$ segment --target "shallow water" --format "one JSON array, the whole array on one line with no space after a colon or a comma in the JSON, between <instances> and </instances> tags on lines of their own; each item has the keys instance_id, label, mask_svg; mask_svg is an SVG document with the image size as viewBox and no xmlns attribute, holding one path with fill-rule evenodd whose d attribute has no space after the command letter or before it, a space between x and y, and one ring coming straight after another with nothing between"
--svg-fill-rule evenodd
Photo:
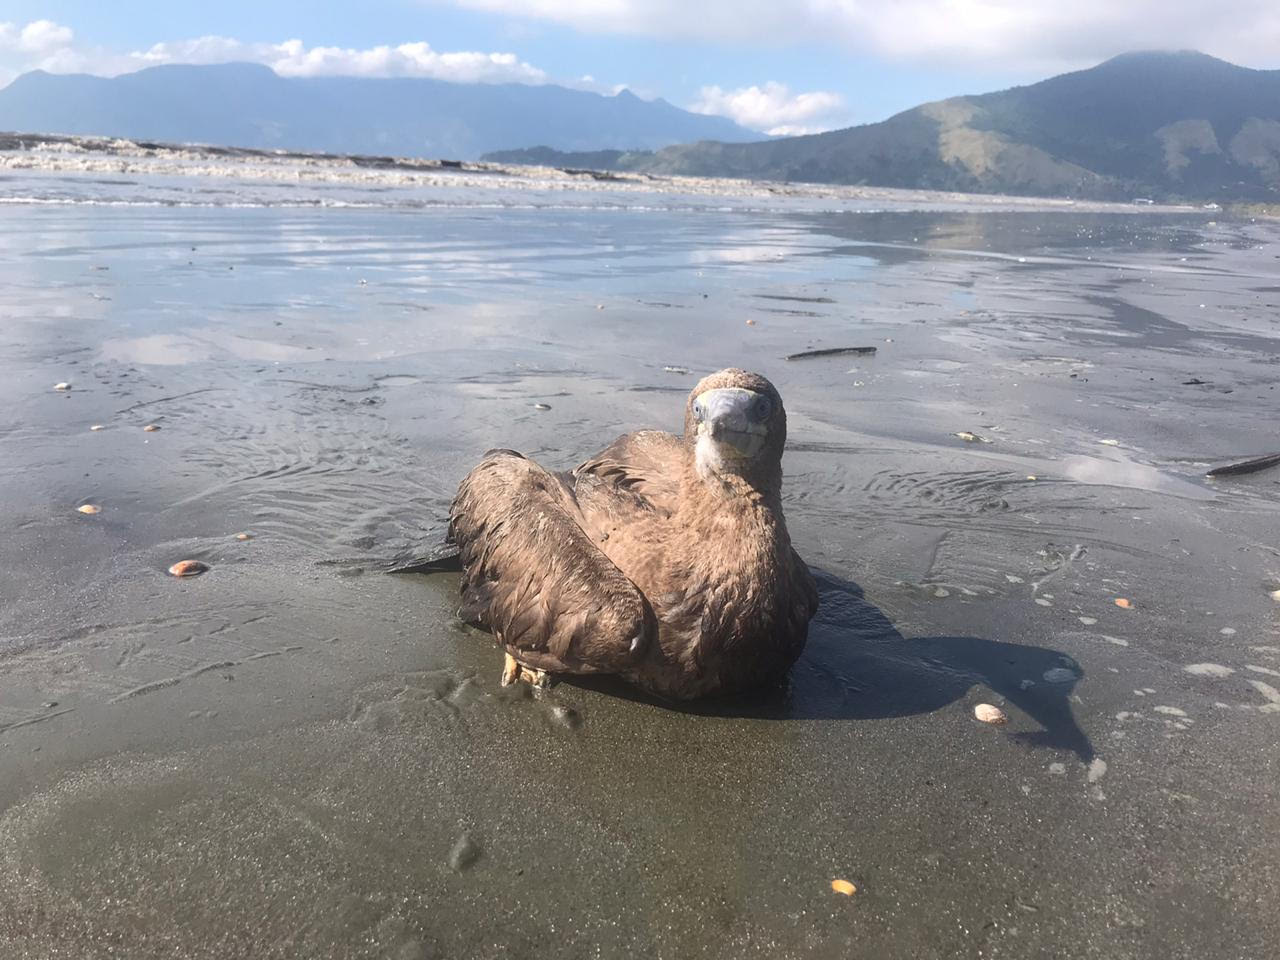
<instances>
[{"instance_id":1,"label":"shallow water","mask_svg":"<svg viewBox=\"0 0 1280 960\"><path fill-rule=\"evenodd\" d=\"M8 205L0 227L0 807L0 954L7 956L606 956L628 950L656 956L1265 956L1275 948L1280 677L1278 473L1209 482L1206 468L1274 450L1280 359L1280 228L1143 214L526 209L320 210ZM730 364L766 372L788 404L786 512L794 543L819 575L823 606L786 690L757 700L673 710L607 684L560 684L544 695L498 688L499 655L488 638L452 620L456 577L390 576L377 572L438 542L456 482L487 447L514 446L552 467L571 466L626 429L679 426L684 395L702 374ZM836 346L877 346L876 356L783 361L783 356ZM163 573L178 558L203 558L213 571L188 582ZM971 719L977 702L1003 704L1011 723L989 728ZM830 893L833 877L858 885L851 900Z\"/></svg>"}]
</instances>

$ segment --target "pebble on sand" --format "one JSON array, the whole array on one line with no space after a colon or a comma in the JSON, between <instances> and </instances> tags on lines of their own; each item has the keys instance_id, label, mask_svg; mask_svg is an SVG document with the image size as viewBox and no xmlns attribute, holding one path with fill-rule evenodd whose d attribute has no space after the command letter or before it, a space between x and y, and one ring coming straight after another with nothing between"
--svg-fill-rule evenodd
<instances>
[{"instance_id":1,"label":"pebble on sand","mask_svg":"<svg viewBox=\"0 0 1280 960\"><path fill-rule=\"evenodd\" d=\"M1007 715L999 708L990 704L981 703L974 707L974 714L977 719L984 723L1000 725L1007 722Z\"/></svg>"},{"instance_id":2,"label":"pebble on sand","mask_svg":"<svg viewBox=\"0 0 1280 960\"><path fill-rule=\"evenodd\" d=\"M69 391L72 385L68 382L59 382L54 385L53 390L62 392Z\"/></svg>"},{"instance_id":3,"label":"pebble on sand","mask_svg":"<svg viewBox=\"0 0 1280 960\"><path fill-rule=\"evenodd\" d=\"M146 432L155 432L161 429L159 425L154 423L152 424L148 424L142 428Z\"/></svg>"},{"instance_id":4,"label":"pebble on sand","mask_svg":"<svg viewBox=\"0 0 1280 960\"><path fill-rule=\"evenodd\" d=\"M457 840L449 853L448 862L451 869L456 872L466 871L478 861L482 853L482 849L467 833L463 833Z\"/></svg>"},{"instance_id":5,"label":"pebble on sand","mask_svg":"<svg viewBox=\"0 0 1280 960\"><path fill-rule=\"evenodd\" d=\"M168 571L171 575L179 578L196 576L210 570L209 566L203 562L198 560L183 560L171 565Z\"/></svg>"},{"instance_id":6,"label":"pebble on sand","mask_svg":"<svg viewBox=\"0 0 1280 960\"><path fill-rule=\"evenodd\" d=\"M834 892L842 895L851 897L856 893L857 887L852 883L843 879L833 879L831 882L831 888Z\"/></svg>"},{"instance_id":7,"label":"pebble on sand","mask_svg":"<svg viewBox=\"0 0 1280 960\"><path fill-rule=\"evenodd\" d=\"M1132 606L1131 600L1124 598L1116 598L1114 602L1116 606L1126 609L1130 609Z\"/></svg>"},{"instance_id":8,"label":"pebble on sand","mask_svg":"<svg viewBox=\"0 0 1280 960\"><path fill-rule=\"evenodd\" d=\"M77 508L78 512L89 515L96 514L101 511L101 507L94 504L83 504Z\"/></svg>"}]
</instances>

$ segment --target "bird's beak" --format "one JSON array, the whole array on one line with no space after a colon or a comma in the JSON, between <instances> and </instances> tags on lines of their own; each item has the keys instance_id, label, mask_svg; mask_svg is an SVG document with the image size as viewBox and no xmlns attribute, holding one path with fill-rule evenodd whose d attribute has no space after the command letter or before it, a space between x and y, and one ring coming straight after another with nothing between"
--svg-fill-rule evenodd
<instances>
[{"instance_id":1,"label":"bird's beak","mask_svg":"<svg viewBox=\"0 0 1280 960\"><path fill-rule=\"evenodd\" d=\"M703 416L698 426L698 438L709 438L715 445L720 456L735 459L745 459L755 456L763 446L767 430L765 424L751 420L748 413L760 394L741 388L721 388L702 392L696 399L703 409Z\"/></svg>"}]
</instances>

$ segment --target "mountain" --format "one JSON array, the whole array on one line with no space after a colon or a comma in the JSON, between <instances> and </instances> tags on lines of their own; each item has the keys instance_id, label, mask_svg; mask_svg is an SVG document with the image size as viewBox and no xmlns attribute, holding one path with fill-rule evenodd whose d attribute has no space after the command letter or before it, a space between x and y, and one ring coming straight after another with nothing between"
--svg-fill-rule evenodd
<instances>
[{"instance_id":1,"label":"mountain","mask_svg":"<svg viewBox=\"0 0 1280 960\"><path fill-rule=\"evenodd\" d=\"M487 151L536 143L573 151L617 147L652 149L693 140L744 141L762 136L723 118L690 113L661 100L645 101L625 90L612 97L552 85L460 84L421 78L284 78L262 64L233 63L207 66L164 65L113 78L29 72L0 91L0 129L34 133L92 134L171 142L191 142L248 147L473 159Z\"/></svg>"},{"instance_id":2,"label":"mountain","mask_svg":"<svg viewBox=\"0 0 1280 960\"><path fill-rule=\"evenodd\" d=\"M814 135L751 143L705 142L617 155L610 168L652 173L716 176L1105 199L1280 199L1280 70L1250 70L1195 52L1145 52L1121 55L1092 68L995 93L959 97L918 106L881 122ZM484 158L580 167L583 157L510 150Z\"/></svg>"}]
</instances>

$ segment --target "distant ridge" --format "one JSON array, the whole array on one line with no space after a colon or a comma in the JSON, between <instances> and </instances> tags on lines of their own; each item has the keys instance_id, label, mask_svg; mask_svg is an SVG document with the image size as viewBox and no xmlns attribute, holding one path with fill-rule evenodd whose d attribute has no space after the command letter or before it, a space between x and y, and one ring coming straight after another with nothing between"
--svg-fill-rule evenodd
<instances>
[{"instance_id":1,"label":"distant ridge","mask_svg":"<svg viewBox=\"0 0 1280 960\"><path fill-rule=\"evenodd\" d=\"M646 152L603 153L607 168L657 174L741 177L812 182L1123 200L1142 196L1163 200L1280 200L1280 70L1250 70L1194 51L1125 53L1092 68L1003 91L924 104L881 122L819 134L753 143L701 142ZM508 163L531 162L561 166L584 166L591 155L540 150L487 153L484 159Z\"/></svg>"},{"instance_id":2,"label":"distant ridge","mask_svg":"<svg viewBox=\"0 0 1280 960\"><path fill-rule=\"evenodd\" d=\"M420 78L284 78L260 64L233 63L216 65L163 65L112 78L29 72L0 91L0 130L111 136L158 141L329 152L474 159L486 151L540 142L562 150L592 150L611 147L653 149L690 140L711 139L732 142L762 138L725 118L689 113L662 100L646 101L625 90L612 97L553 85L459 84Z\"/></svg>"}]
</instances>

